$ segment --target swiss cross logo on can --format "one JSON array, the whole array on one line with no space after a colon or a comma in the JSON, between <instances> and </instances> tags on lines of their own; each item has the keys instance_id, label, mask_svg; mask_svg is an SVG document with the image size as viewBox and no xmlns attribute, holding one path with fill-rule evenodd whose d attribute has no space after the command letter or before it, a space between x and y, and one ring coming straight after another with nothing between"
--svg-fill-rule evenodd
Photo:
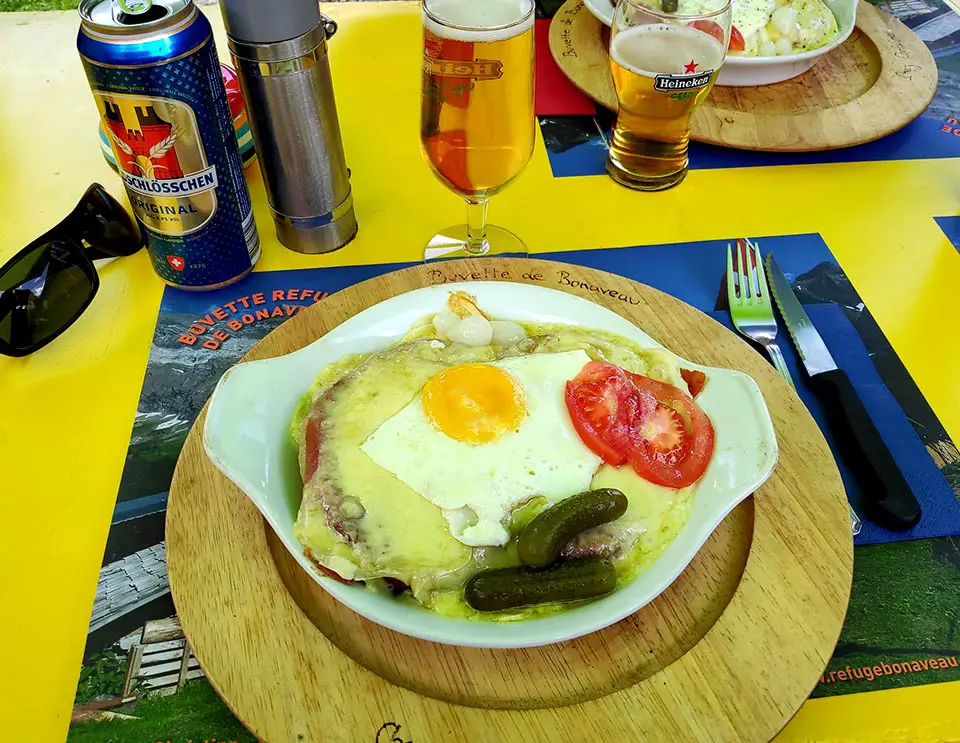
<instances>
[{"instance_id":1,"label":"swiss cross logo on can","mask_svg":"<svg viewBox=\"0 0 960 743\"><path fill-rule=\"evenodd\" d=\"M174 270L179 272L183 270L185 266L185 262L183 258L179 256L173 255L167 255L166 258L168 263Z\"/></svg>"}]
</instances>

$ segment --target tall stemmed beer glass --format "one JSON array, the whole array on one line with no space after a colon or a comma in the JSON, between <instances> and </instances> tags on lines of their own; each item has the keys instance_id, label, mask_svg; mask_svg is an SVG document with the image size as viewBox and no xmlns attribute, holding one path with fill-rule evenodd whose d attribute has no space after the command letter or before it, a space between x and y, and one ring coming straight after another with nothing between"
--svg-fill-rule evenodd
<instances>
[{"instance_id":1,"label":"tall stemmed beer glass","mask_svg":"<svg viewBox=\"0 0 960 743\"><path fill-rule=\"evenodd\" d=\"M610 63L619 104L619 113L611 141L606 168L613 180L637 190L659 190L678 185L687 174L691 117L713 87L725 58L730 35L732 13L730 0L619 0L614 14L610 44Z\"/></svg>"},{"instance_id":2,"label":"tall stemmed beer glass","mask_svg":"<svg viewBox=\"0 0 960 743\"><path fill-rule=\"evenodd\" d=\"M425 259L510 253L527 254L523 242L512 232L486 224L488 200L509 184L528 164L534 145L534 0L422 0L423 56L421 115L421 142L424 155L434 173L444 184L467 201L467 224L447 228L432 238L425 253Z\"/></svg>"}]
</instances>

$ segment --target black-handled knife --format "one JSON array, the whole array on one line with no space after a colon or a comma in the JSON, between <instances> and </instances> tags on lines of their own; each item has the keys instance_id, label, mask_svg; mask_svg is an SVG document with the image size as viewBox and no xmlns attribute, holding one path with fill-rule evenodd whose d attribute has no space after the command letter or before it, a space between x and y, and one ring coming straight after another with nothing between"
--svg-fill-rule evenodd
<instances>
[{"instance_id":1,"label":"black-handled knife","mask_svg":"<svg viewBox=\"0 0 960 743\"><path fill-rule=\"evenodd\" d=\"M825 406L830 427L842 455L860 488L863 501L862 513L871 521L891 530L907 530L916 525L921 517L921 508L889 449L869 415L845 372L839 368L771 254L766 257L767 274L773 297L810 378L812 387Z\"/></svg>"}]
</instances>

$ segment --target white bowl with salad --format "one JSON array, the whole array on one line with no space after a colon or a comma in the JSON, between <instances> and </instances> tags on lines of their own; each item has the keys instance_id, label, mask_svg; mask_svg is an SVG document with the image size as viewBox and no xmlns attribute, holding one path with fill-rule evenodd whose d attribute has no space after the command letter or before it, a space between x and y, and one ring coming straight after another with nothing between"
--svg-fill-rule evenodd
<instances>
[{"instance_id":1,"label":"white bowl with salad","mask_svg":"<svg viewBox=\"0 0 960 743\"><path fill-rule=\"evenodd\" d=\"M845 42L855 28L857 0L733 0L733 26L727 58L718 78L717 86L754 86L771 84L791 79L809 70L820 58ZM612 23L615 0L583 0L591 13L608 26ZM715 0L679 0L676 14L681 15L694 15L715 4Z\"/></svg>"}]
</instances>

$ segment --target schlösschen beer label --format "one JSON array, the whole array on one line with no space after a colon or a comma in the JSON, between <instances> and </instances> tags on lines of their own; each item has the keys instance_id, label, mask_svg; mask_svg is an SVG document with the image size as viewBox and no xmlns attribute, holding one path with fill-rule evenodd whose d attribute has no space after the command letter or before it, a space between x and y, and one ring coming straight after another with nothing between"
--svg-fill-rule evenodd
<instances>
[{"instance_id":1,"label":"schl\u00f6sschen beer label","mask_svg":"<svg viewBox=\"0 0 960 743\"><path fill-rule=\"evenodd\" d=\"M132 207L143 224L156 233L173 236L186 235L208 224L216 213L218 177L216 165L209 162L197 129L196 118L192 109L184 103L170 99L133 96L97 91L94 95L116 154L121 177L127 189Z\"/></svg>"}]
</instances>

